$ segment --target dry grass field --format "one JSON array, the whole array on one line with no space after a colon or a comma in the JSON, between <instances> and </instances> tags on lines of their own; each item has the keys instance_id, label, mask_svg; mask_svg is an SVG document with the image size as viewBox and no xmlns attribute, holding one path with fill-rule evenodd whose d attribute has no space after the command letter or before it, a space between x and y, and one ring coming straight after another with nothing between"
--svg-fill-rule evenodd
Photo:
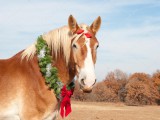
<instances>
[{"instance_id":1,"label":"dry grass field","mask_svg":"<svg viewBox=\"0 0 160 120\"><path fill-rule=\"evenodd\" d=\"M87 102L78 102L72 101L72 113L66 118L63 120L160 120L160 106L127 106L121 103L105 103ZM60 116L58 120L62 120Z\"/></svg>"}]
</instances>

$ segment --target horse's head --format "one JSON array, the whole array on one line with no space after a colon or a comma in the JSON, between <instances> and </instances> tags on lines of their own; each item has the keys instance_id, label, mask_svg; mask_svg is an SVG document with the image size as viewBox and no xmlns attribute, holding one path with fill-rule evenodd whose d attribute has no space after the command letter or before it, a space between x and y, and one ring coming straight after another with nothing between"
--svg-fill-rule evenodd
<instances>
[{"instance_id":1,"label":"horse's head","mask_svg":"<svg viewBox=\"0 0 160 120\"><path fill-rule=\"evenodd\" d=\"M96 82L95 69L94 71L96 60L97 49L99 45L97 38L95 36L99 29L101 24L101 18L99 17L90 25L92 26L83 25L85 24L78 25L74 17L71 15L68 20L68 23L70 30L74 35L72 42L72 54L74 59L76 70L77 77L81 88L83 91L84 92L88 92L88 93L92 91L93 86Z\"/></svg>"}]
</instances>

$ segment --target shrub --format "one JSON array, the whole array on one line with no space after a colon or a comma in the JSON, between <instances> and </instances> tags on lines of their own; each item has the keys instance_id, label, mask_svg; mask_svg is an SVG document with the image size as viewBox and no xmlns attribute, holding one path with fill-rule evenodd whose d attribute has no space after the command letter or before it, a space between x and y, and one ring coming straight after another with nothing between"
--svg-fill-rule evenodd
<instances>
[{"instance_id":1,"label":"shrub","mask_svg":"<svg viewBox=\"0 0 160 120\"><path fill-rule=\"evenodd\" d=\"M102 101L105 102L103 101L108 102L117 102L118 101L118 97L114 90L111 88L107 87L105 82L101 82L99 83L95 86L95 90L94 88L93 94L95 94L95 101L102 102Z\"/></svg>"},{"instance_id":2,"label":"shrub","mask_svg":"<svg viewBox=\"0 0 160 120\"><path fill-rule=\"evenodd\" d=\"M158 70L153 74L152 78L154 85L158 90L160 93L160 71Z\"/></svg>"},{"instance_id":3,"label":"shrub","mask_svg":"<svg viewBox=\"0 0 160 120\"><path fill-rule=\"evenodd\" d=\"M157 98L157 94L156 90L153 85L153 82L151 80L149 75L144 73L136 73L130 76L128 84L126 86L127 93L125 101L126 101L126 104L131 105L142 105L155 104L155 102Z\"/></svg>"},{"instance_id":4,"label":"shrub","mask_svg":"<svg viewBox=\"0 0 160 120\"><path fill-rule=\"evenodd\" d=\"M120 101L125 103L128 105L143 105L160 104L160 71L155 72L151 77L150 75L143 73L135 73L131 75L128 77L126 73L122 72L122 71L117 69L117 70L108 73L106 77L103 81L96 83L96 84L93 89L92 93L83 93L80 89L78 83L78 81L76 81L76 85L73 97L71 97L75 100L82 101L86 101L105 102L118 102Z\"/></svg>"}]
</instances>

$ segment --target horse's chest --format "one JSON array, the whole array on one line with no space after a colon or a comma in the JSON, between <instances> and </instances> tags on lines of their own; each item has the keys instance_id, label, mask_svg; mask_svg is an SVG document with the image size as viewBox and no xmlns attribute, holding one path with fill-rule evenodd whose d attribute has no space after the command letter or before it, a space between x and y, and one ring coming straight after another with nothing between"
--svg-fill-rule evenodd
<instances>
[{"instance_id":1,"label":"horse's chest","mask_svg":"<svg viewBox=\"0 0 160 120\"><path fill-rule=\"evenodd\" d=\"M50 107L53 108L48 111L46 111L46 113L44 115L42 120L56 120L57 116L58 118L59 110L59 103L57 103L56 108L54 105L54 108Z\"/></svg>"},{"instance_id":2,"label":"horse's chest","mask_svg":"<svg viewBox=\"0 0 160 120\"><path fill-rule=\"evenodd\" d=\"M51 113L42 120L56 120L56 118L57 118L59 113L57 109L56 111Z\"/></svg>"},{"instance_id":3,"label":"horse's chest","mask_svg":"<svg viewBox=\"0 0 160 120\"><path fill-rule=\"evenodd\" d=\"M0 114L0 120L20 120L20 118L18 114L19 114L19 110L17 105L13 103L11 104L10 105L10 106L6 108L3 108L2 111L0 110L1 111Z\"/></svg>"}]
</instances>

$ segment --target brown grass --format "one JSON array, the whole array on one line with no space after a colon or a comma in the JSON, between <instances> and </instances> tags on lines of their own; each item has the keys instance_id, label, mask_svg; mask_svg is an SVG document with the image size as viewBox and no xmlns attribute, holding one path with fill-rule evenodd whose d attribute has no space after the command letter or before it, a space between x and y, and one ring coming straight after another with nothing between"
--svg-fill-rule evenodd
<instances>
[{"instance_id":1,"label":"brown grass","mask_svg":"<svg viewBox=\"0 0 160 120\"><path fill-rule=\"evenodd\" d=\"M72 113L66 118L63 120L160 120L160 110L159 106L127 106L122 103L115 103L93 102L82 102L72 101ZM58 120L62 120L60 116Z\"/></svg>"}]
</instances>

